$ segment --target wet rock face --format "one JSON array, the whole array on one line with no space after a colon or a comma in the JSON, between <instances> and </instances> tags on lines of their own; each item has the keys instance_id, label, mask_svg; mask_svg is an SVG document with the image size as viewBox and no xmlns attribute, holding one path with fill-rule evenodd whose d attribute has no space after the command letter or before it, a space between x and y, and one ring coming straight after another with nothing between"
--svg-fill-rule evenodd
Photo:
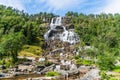
<instances>
[{"instance_id":1,"label":"wet rock face","mask_svg":"<svg viewBox=\"0 0 120 80\"><path fill-rule=\"evenodd\" d=\"M80 41L78 40L80 40L78 35L74 32L74 26L72 25L63 25L62 23L62 19L64 18L60 17L56 17L58 18L53 18L51 22L49 30L45 33L44 38L47 40L52 40L59 39L60 41L67 42L71 44L75 44L76 43Z\"/></svg>"}]
</instances>

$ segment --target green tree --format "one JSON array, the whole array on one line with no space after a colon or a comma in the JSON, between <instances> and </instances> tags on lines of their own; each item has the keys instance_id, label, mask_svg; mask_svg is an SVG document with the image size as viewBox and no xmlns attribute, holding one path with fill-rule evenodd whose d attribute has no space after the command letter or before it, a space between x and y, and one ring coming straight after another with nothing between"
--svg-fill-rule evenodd
<instances>
[{"instance_id":1,"label":"green tree","mask_svg":"<svg viewBox=\"0 0 120 80\"><path fill-rule=\"evenodd\" d=\"M18 53L21 49L26 40L25 39L24 35L21 33L14 33L16 34L11 34L3 36L1 42L0 49L1 47L3 51L1 53L6 55L12 57L13 61L14 64L17 60ZM4 55L3 54L3 56L4 56Z\"/></svg>"}]
</instances>

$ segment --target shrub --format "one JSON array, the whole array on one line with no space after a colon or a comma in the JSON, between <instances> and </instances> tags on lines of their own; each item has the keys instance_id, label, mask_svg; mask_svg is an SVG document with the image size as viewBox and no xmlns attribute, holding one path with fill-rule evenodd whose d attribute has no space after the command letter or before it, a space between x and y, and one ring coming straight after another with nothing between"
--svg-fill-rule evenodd
<instances>
[{"instance_id":1,"label":"shrub","mask_svg":"<svg viewBox=\"0 0 120 80\"><path fill-rule=\"evenodd\" d=\"M76 60L80 58L80 56L76 55L75 54L74 59L76 59Z\"/></svg>"},{"instance_id":2,"label":"shrub","mask_svg":"<svg viewBox=\"0 0 120 80\"><path fill-rule=\"evenodd\" d=\"M120 73L120 66L115 66L113 69L113 71L118 72Z\"/></svg>"},{"instance_id":3,"label":"shrub","mask_svg":"<svg viewBox=\"0 0 120 80\"><path fill-rule=\"evenodd\" d=\"M109 55L103 55L99 57L98 62L97 62L100 69L103 70L110 70L114 69L115 65L114 66L115 58L113 56Z\"/></svg>"},{"instance_id":4,"label":"shrub","mask_svg":"<svg viewBox=\"0 0 120 80\"><path fill-rule=\"evenodd\" d=\"M92 64L92 61L83 59L77 59L76 64L81 65L87 65L88 66Z\"/></svg>"},{"instance_id":5,"label":"shrub","mask_svg":"<svg viewBox=\"0 0 120 80\"><path fill-rule=\"evenodd\" d=\"M12 58L4 58L6 59L0 60L0 65L3 65L8 68L9 67L14 65L12 62Z\"/></svg>"},{"instance_id":6,"label":"shrub","mask_svg":"<svg viewBox=\"0 0 120 80\"><path fill-rule=\"evenodd\" d=\"M105 71L101 71L100 73L101 77L101 80L110 80L111 76L107 75Z\"/></svg>"},{"instance_id":7,"label":"shrub","mask_svg":"<svg viewBox=\"0 0 120 80\"><path fill-rule=\"evenodd\" d=\"M22 63L27 61L27 58L24 57L23 59L17 59L19 60L15 63L18 64L22 64Z\"/></svg>"},{"instance_id":8,"label":"shrub","mask_svg":"<svg viewBox=\"0 0 120 80\"><path fill-rule=\"evenodd\" d=\"M59 76L60 74L60 73L52 71L50 71L48 72L44 75L48 77L53 76Z\"/></svg>"}]
</instances>

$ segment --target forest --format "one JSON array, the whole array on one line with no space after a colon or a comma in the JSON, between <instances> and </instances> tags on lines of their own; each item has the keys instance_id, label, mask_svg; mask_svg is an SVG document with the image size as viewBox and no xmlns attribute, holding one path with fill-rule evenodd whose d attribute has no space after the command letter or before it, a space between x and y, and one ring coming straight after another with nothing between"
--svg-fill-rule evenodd
<instances>
[{"instance_id":1,"label":"forest","mask_svg":"<svg viewBox=\"0 0 120 80\"><path fill-rule=\"evenodd\" d=\"M94 50L88 50L84 51L84 50L79 53L81 55L79 56L84 55L89 56L93 58L97 58L98 60L97 62L101 70L111 70L115 67L114 63L115 65L116 60L120 60L119 55L120 57L120 50L119 52L120 46L120 14L107 14L103 13L99 14L86 14L69 11L65 15L66 17L70 17L71 18L71 22L75 27L75 32L79 35L80 39L80 42L78 46L77 47L81 46L81 47L86 45L88 46L92 46L96 49ZM44 52L44 45L45 41L43 36L44 34L47 30L47 23L54 17L59 16L52 13L41 12L37 14L31 15L22 11L20 11L11 7L7 7L2 5L0 5L0 64L5 64L8 66L14 65L18 60L18 58L17 57L19 52L25 48L22 46L28 45L37 46L41 48L41 52Z\"/></svg>"},{"instance_id":2,"label":"forest","mask_svg":"<svg viewBox=\"0 0 120 80\"><path fill-rule=\"evenodd\" d=\"M51 18L55 16L57 16L51 13L42 12L44 13L40 12L41 13L33 15L29 15L23 11L20 11L16 9L11 8L13 7L8 7L1 5L0 6L0 64L5 64L12 65L10 64L14 65L17 61L17 57L19 52L25 44L26 45L34 45L39 46L42 50L43 48L44 40L43 35L47 29L43 23L46 23L46 21L43 21L43 18ZM8 63L9 62L11 63Z\"/></svg>"}]
</instances>

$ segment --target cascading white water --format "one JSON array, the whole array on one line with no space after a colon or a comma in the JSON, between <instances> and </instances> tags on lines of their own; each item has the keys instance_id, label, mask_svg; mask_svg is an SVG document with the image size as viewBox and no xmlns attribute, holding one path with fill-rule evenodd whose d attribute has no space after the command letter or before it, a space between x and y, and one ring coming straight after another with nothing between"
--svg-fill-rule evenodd
<instances>
[{"instance_id":1,"label":"cascading white water","mask_svg":"<svg viewBox=\"0 0 120 80\"><path fill-rule=\"evenodd\" d=\"M51 30L52 29L48 30L44 35L44 37L47 41L48 40L48 36Z\"/></svg>"},{"instance_id":2,"label":"cascading white water","mask_svg":"<svg viewBox=\"0 0 120 80\"><path fill-rule=\"evenodd\" d=\"M63 25L64 31L60 36L60 40L67 42L69 42L71 44L75 43L79 41L79 37L78 36L74 31L73 29L69 31L66 30L64 26Z\"/></svg>"},{"instance_id":3,"label":"cascading white water","mask_svg":"<svg viewBox=\"0 0 120 80\"><path fill-rule=\"evenodd\" d=\"M44 37L46 40L53 39L51 40L58 39L65 42L69 42L70 44L74 44L78 42L80 41L78 40L80 40L78 35L74 32L74 29L72 29L66 30L66 27L64 26L62 26L62 17L56 17L58 18L53 18L50 25L50 29L45 33ZM59 33L60 32L56 32L58 31L57 28L58 30L57 26L58 27L61 29L63 29L63 32Z\"/></svg>"},{"instance_id":4,"label":"cascading white water","mask_svg":"<svg viewBox=\"0 0 120 80\"><path fill-rule=\"evenodd\" d=\"M50 26L51 28L55 28L55 26L61 26L62 25L61 21L62 19L61 18L63 17L58 17L56 18L52 18L52 20Z\"/></svg>"}]
</instances>

